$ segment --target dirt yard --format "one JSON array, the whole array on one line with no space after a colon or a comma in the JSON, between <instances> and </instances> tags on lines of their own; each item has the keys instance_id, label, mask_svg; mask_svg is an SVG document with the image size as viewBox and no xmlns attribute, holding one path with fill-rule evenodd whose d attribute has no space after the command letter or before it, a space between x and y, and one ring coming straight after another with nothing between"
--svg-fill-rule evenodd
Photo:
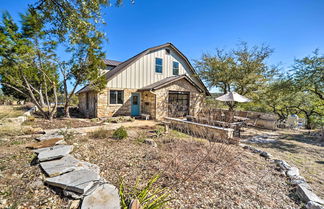
<instances>
[{"instance_id":1,"label":"dirt yard","mask_svg":"<svg viewBox=\"0 0 324 209\"><path fill-rule=\"evenodd\" d=\"M261 149L270 153L276 158L285 160L287 162L291 165L298 167L301 175L305 177L307 181L311 186L315 193L323 199L324 199L324 140L319 137L309 136L308 131L302 130L298 131L294 130L283 130L274 131L258 129L249 129L242 134L245 139L251 138L255 136L269 136L272 138L277 139L272 143L256 143L250 144L257 148Z\"/></svg>"},{"instance_id":2,"label":"dirt yard","mask_svg":"<svg viewBox=\"0 0 324 209\"><path fill-rule=\"evenodd\" d=\"M156 186L165 188L170 192L173 199L169 204L169 208L301 208L296 202L289 186L280 172L276 171L275 166L259 156L251 153L236 145L228 145L217 143L210 143L205 140L194 138L172 130L168 135L161 135L161 127L143 127L127 128L129 138L121 140L115 140L111 138L111 132L101 135L90 133L85 136L68 137L68 144L73 144L75 148L72 154L77 158L91 162L100 166L102 176L118 187L120 179L124 180L126 190L130 190L135 184L136 180L140 178L140 185L144 185L154 174L161 174ZM68 208L71 201L60 195L60 191L55 192L41 183L45 177L37 166L31 165L34 154L23 147L34 139L30 138L21 138L11 137L0 141L0 168L1 172L0 185L0 209L4 205L23 208ZM148 137L153 137L158 145L157 149L142 142Z\"/></svg>"}]
</instances>

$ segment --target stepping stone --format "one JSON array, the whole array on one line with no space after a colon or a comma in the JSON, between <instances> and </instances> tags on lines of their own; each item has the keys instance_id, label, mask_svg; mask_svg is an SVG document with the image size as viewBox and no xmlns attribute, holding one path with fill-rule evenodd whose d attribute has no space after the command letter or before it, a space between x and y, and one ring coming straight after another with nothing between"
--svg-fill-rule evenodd
<instances>
[{"instance_id":1,"label":"stepping stone","mask_svg":"<svg viewBox=\"0 0 324 209\"><path fill-rule=\"evenodd\" d=\"M87 162L80 161L70 155L68 155L58 160L48 161L40 163L40 165L46 174L51 177L57 176L62 174L76 170L85 169L91 170L98 174L99 174L100 170L100 169L97 165L91 164Z\"/></svg>"},{"instance_id":2,"label":"stepping stone","mask_svg":"<svg viewBox=\"0 0 324 209\"><path fill-rule=\"evenodd\" d=\"M62 139L49 139L51 140L46 140L41 142L33 143L26 145L26 148L37 149L49 147L55 146L55 145L64 143L64 140Z\"/></svg>"},{"instance_id":3,"label":"stepping stone","mask_svg":"<svg viewBox=\"0 0 324 209\"><path fill-rule=\"evenodd\" d=\"M114 186L110 184L104 184L100 186L92 193L84 198L82 204L81 209L120 209L120 199L118 193L118 189Z\"/></svg>"},{"instance_id":4,"label":"stepping stone","mask_svg":"<svg viewBox=\"0 0 324 209\"><path fill-rule=\"evenodd\" d=\"M61 158L67 155L73 150L73 146L71 145L59 145L49 148L44 148L44 150L38 150L39 154L38 155L38 159L40 162L45 161L57 159Z\"/></svg>"},{"instance_id":5,"label":"stepping stone","mask_svg":"<svg viewBox=\"0 0 324 209\"><path fill-rule=\"evenodd\" d=\"M49 134L45 135L44 135L36 138L37 141L42 141L54 139L64 139L64 136L59 134L55 134L47 135Z\"/></svg>"},{"instance_id":6,"label":"stepping stone","mask_svg":"<svg viewBox=\"0 0 324 209\"><path fill-rule=\"evenodd\" d=\"M324 200L323 200L320 198L315 194L313 192L306 188L306 186L302 184L298 184L297 186L296 193L299 198L306 203L310 201L315 202L320 204L324 204Z\"/></svg>"},{"instance_id":7,"label":"stepping stone","mask_svg":"<svg viewBox=\"0 0 324 209\"><path fill-rule=\"evenodd\" d=\"M87 169L83 169L81 170L76 170L59 176L48 178L45 181L46 184L53 186L61 188L65 190L72 191L77 193L82 194L86 193L95 183L96 182L100 180L100 176L96 173Z\"/></svg>"}]
</instances>

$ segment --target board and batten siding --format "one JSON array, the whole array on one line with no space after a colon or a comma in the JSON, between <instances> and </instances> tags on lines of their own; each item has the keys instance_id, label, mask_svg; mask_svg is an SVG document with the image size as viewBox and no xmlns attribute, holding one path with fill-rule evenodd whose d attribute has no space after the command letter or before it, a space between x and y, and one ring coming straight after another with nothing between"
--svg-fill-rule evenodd
<instances>
[{"instance_id":1,"label":"board and batten siding","mask_svg":"<svg viewBox=\"0 0 324 209\"><path fill-rule=\"evenodd\" d=\"M181 57L170 48L167 47L152 52L145 55L133 63L120 73L111 79L107 84L107 88L117 88L121 89L125 88L134 89L139 89L156 82L163 79L167 77L173 76L173 61L179 62L179 75L183 74L187 74L189 77L192 73L190 71L189 67ZM155 73L155 58L163 58L163 68L162 73ZM167 48L171 51L168 55L165 49Z\"/></svg>"}]
</instances>

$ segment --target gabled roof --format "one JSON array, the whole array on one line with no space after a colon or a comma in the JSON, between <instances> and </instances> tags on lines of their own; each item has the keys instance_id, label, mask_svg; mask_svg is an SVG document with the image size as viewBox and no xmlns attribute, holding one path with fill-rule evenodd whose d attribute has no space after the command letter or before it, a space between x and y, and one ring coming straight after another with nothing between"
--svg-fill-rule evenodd
<instances>
[{"instance_id":1,"label":"gabled roof","mask_svg":"<svg viewBox=\"0 0 324 209\"><path fill-rule=\"evenodd\" d=\"M114 60L104 59L104 63L107 65L112 66L116 66L122 63L122 62Z\"/></svg>"},{"instance_id":2,"label":"gabled roof","mask_svg":"<svg viewBox=\"0 0 324 209\"><path fill-rule=\"evenodd\" d=\"M186 56L171 43L166 43L161 45L149 48L134 56L120 64L113 69L106 73L105 75L108 81L115 77L133 63L145 55L151 52L162 48L169 47L173 49L179 56L183 58L186 63L189 67L189 68L194 75L197 75L196 71L194 69L189 61ZM208 90L204 84L200 79L198 76L197 76L199 83L203 86L205 91L207 95L211 95L210 94Z\"/></svg>"},{"instance_id":3,"label":"gabled roof","mask_svg":"<svg viewBox=\"0 0 324 209\"><path fill-rule=\"evenodd\" d=\"M166 86L170 84L179 80L184 79L186 80L197 88L200 92L204 92L204 90L202 89L191 80L187 75L183 74L184 75L180 75L172 76L168 77L154 83L144 87L138 90L142 91L146 90L148 91L152 91L157 90Z\"/></svg>"},{"instance_id":4,"label":"gabled roof","mask_svg":"<svg viewBox=\"0 0 324 209\"><path fill-rule=\"evenodd\" d=\"M190 70L193 75L197 76L197 79L199 83L203 88L206 94L206 95L210 95L209 91L208 90L204 84L198 76L196 72L189 61L186 56L171 43L166 43L161 45L149 48L132 57L125 61L120 63L117 61L115 64L119 63L114 68L103 75L103 76L107 77L106 78L108 82L124 70L129 66L145 55L153 51L168 47L172 48L186 63L189 67ZM91 90L91 89L88 84L76 93L79 93ZM194 82L190 78L191 82L196 83Z\"/></svg>"}]
</instances>

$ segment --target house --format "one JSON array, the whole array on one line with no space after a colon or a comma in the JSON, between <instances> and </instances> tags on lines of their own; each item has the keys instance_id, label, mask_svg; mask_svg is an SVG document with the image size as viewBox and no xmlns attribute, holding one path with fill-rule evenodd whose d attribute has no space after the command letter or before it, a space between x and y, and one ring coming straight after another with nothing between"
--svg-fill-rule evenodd
<instances>
[{"instance_id":1,"label":"house","mask_svg":"<svg viewBox=\"0 0 324 209\"><path fill-rule=\"evenodd\" d=\"M119 62L111 60L104 60L107 67L104 74L107 80L106 88L99 92L93 91L90 86L86 86L77 92L79 100L79 109L88 117L105 117L126 115L133 116L144 114L150 115L152 119L162 119L167 116L181 117L188 115L195 115L199 109L206 95L210 95L209 91L200 79L187 58L171 43L167 43L155 47L149 48L129 59L123 62Z\"/></svg>"}]
</instances>

